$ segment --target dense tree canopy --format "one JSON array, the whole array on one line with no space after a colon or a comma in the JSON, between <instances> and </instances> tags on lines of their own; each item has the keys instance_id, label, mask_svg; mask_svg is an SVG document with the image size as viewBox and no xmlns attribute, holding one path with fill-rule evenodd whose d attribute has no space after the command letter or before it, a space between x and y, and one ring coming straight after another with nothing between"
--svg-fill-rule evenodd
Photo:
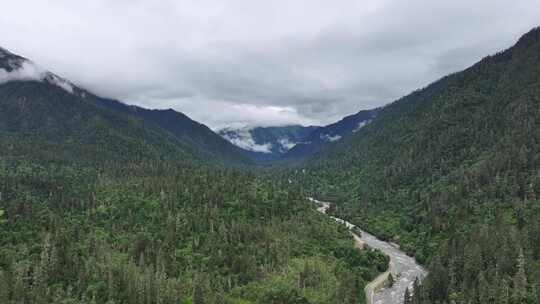
<instances>
[{"instance_id":1,"label":"dense tree canopy","mask_svg":"<svg viewBox=\"0 0 540 304\"><path fill-rule=\"evenodd\" d=\"M382 238L398 242L405 250L430 267L430 275L420 292L415 292L414 301L421 303L538 303L540 262L540 201L540 29L535 29L526 35L512 48L494 56L488 57L465 71L446 77L383 108L372 122L346 141L319 155L315 161L290 173L291 178L306 186L314 195L342 203L332 211Z\"/></svg>"},{"instance_id":2,"label":"dense tree canopy","mask_svg":"<svg viewBox=\"0 0 540 304\"><path fill-rule=\"evenodd\" d=\"M334 303L336 297L346 303L356 303L363 300L362 285L387 267L388 259L381 254L370 250L356 251L346 229L317 213L299 189L291 189L284 183L244 172L221 169L148 164L121 166L100 170L91 167L56 165L42 165L20 162L0 165L0 208L5 211L0 232L0 303L164 303L217 303L218 299L224 303Z\"/></svg>"}]
</instances>

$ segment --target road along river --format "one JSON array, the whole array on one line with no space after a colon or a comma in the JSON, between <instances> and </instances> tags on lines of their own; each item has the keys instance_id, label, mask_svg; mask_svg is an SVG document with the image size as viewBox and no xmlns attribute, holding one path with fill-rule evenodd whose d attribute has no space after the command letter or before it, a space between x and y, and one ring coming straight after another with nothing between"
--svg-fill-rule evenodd
<instances>
[{"instance_id":1,"label":"road along river","mask_svg":"<svg viewBox=\"0 0 540 304\"><path fill-rule=\"evenodd\" d=\"M422 280L427 275L427 271L415 261L413 257L408 256L398 248L398 246L378 239L374 236L360 229L354 225L348 222L338 218L332 217L336 221L345 225L350 229L355 228L362 232L360 236L352 232L357 247L361 247L364 245L380 250L390 257L389 271L380 275L366 286L365 290L366 296L366 302L369 304L402 304L404 301L404 296L406 288L412 288L415 278ZM314 199L310 198L311 201L317 204L317 211L325 214L331 203L318 201ZM395 281L392 287L384 288L384 284L390 272Z\"/></svg>"}]
</instances>

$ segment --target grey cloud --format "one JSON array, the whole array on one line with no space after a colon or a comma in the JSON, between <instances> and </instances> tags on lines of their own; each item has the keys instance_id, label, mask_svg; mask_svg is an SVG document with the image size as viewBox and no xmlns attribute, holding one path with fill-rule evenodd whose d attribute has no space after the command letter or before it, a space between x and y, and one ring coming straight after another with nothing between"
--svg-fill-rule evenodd
<instances>
[{"instance_id":1,"label":"grey cloud","mask_svg":"<svg viewBox=\"0 0 540 304\"><path fill-rule=\"evenodd\" d=\"M384 105L451 72L459 71L483 57L510 46L520 35L539 24L540 4L537 0L508 1L504 0L488 0L422 1L376 0L330 2L322 0L228 1L193 0L173 1L118 1L18 0L4 4L4 10L11 12L0 20L0 45L29 58L65 77L100 94L152 108L174 108L215 128L230 125L326 124L359 110Z\"/></svg>"}]
</instances>

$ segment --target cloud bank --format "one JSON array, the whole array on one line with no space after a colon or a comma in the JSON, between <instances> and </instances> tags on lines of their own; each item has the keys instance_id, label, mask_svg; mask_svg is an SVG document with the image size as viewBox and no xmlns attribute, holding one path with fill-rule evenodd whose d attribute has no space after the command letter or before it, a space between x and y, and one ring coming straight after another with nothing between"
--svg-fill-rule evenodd
<instances>
[{"instance_id":1,"label":"cloud bank","mask_svg":"<svg viewBox=\"0 0 540 304\"><path fill-rule=\"evenodd\" d=\"M253 138L251 132L251 128L247 127L242 128L233 130L231 129L226 129L223 131L231 130L231 132L224 132L222 135L224 138L233 144L248 151L266 153L271 153L272 145L271 143L257 144Z\"/></svg>"},{"instance_id":2,"label":"cloud bank","mask_svg":"<svg viewBox=\"0 0 540 304\"><path fill-rule=\"evenodd\" d=\"M348 0L330 2L321 0L229 1L196 0L126 1L17 0L4 2L3 10L7 12L0 20L0 45L35 61L70 80L99 94L152 108L173 108L215 128L238 124L252 125L325 124L362 109L377 107L392 101L447 74L464 68L485 56L511 46L519 36L540 23L540 2L536 0L509 1L505 0L450 1Z\"/></svg>"},{"instance_id":3,"label":"cloud bank","mask_svg":"<svg viewBox=\"0 0 540 304\"><path fill-rule=\"evenodd\" d=\"M57 86L61 88L70 93L73 93L74 91L73 85L67 81L55 75L40 67L32 62L27 60L20 59L16 61L9 62L10 68L11 70L0 68L0 84L6 83L12 81L45 81L49 83Z\"/></svg>"},{"instance_id":4,"label":"cloud bank","mask_svg":"<svg viewBox=\"0 0 540 304\"><path fill-rule=\"evenodd\" d=\"M5 83L11 81L23 81L30 80L41 81L47 76L47 72L29 61L24 61L26 62L22 62L21 66L11 71L3 70L5 69L0 69L0 84Z\"/></svg>"}]
</instances>

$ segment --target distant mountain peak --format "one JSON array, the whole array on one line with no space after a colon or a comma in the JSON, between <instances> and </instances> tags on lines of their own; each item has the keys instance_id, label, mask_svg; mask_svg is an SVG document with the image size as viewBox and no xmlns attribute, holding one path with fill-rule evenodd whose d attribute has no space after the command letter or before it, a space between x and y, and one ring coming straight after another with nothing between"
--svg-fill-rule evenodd
<instances>
[{"instance_id":1,"label":"distant mountain peak","mask_svg":"<svg viewBox=\"0 0 540 304\"><path fill-rule=\"evenodd\" d=\"M362 110L355 114L347 116L335 123L323 127L317 126L310 126L306 127L299 125L278 126L270 127L255 127L251 126L231 127L227 127L218 131L218 134L233 144L245 150L247 155L255 160L270 160L299 158L311 155L327 145L338 141L359 131L370 123L380 109L374 109L370 110Z\"/></svg>"},{"instance_id":2,"label":"distant mountain peak","mask_svg":"<svg viewBox=\"0 0 540 304\"><path fill-rule=\"evenodd\" d=\"M288 151L284 156L286 158L299 158L311 155L320 150L328 144L339 141L344 138L358 132L373 120L377 113L381 109L373 109L371 110L362 110L355 114L347 116L335 123L314 130L309 136L304 139L304 142L299 143Z\"/></svg>"},{"instance_id":3,"label":"distant mountain peak","mask_svg":"<svg viewBox=\"0 0 540 304\"><path fill-rule=\"evenodd\" d=\"M299 143L303 143L304 140L311 132L320 127L314 126L288 125L282 126L258 127L247 125L237 127L233 126L224 128L218 131L218 134L233 144L245 150L245 154L255 160L272 160L279 159L287 152Z\"/></svg>"}]
</instances>

